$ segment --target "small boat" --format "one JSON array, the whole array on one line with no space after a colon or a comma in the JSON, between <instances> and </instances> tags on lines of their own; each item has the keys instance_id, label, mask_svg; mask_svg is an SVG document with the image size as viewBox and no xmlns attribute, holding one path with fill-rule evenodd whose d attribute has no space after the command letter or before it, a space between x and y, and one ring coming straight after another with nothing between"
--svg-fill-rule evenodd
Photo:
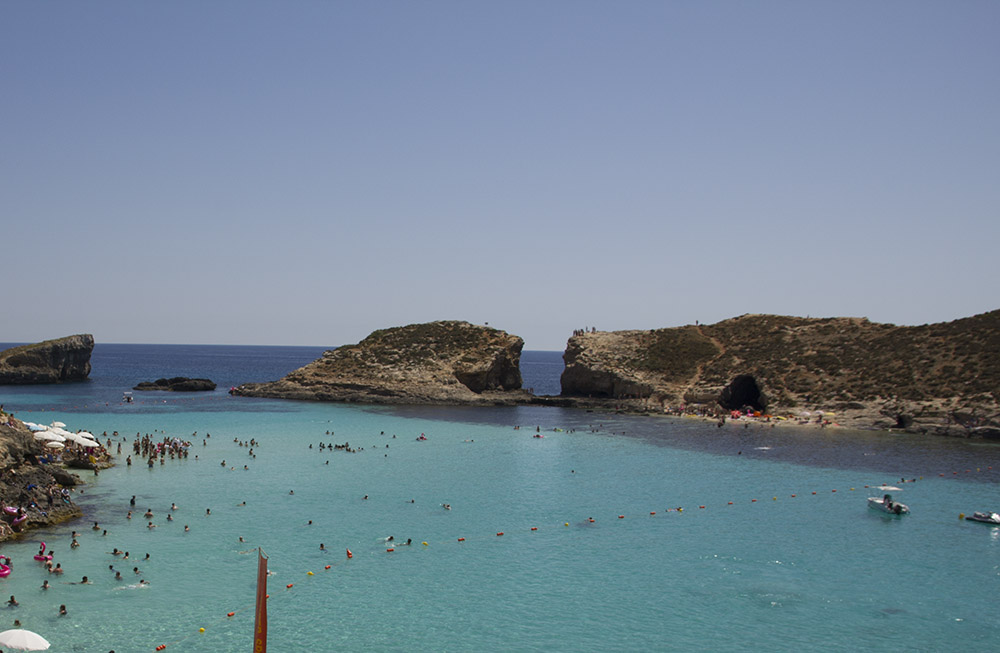
<instances>
[{"instance_id":1,"label":"small boat","mask_svg":"<svg viewBox=\"0 0 1000 653\"><path fill-rule=\"evenodd\" d=\"M885 494L883 498L871 497L867 499L869 508L881 511L893 515L909 514L909 508L904 504L893 501L891 494Z\"/></svg>"},{"instance_id":2,"label":"small boat","mask_svg":"<svg viewBox=\"0 0 1000 653\"><path fill-rule=\"evenodd\" d=\"M977 512L979 511L973 513L973 515L965 517L965 520L998 525L1000 525L1000 514L993 512Z\"/></svg>"}]
</instances>

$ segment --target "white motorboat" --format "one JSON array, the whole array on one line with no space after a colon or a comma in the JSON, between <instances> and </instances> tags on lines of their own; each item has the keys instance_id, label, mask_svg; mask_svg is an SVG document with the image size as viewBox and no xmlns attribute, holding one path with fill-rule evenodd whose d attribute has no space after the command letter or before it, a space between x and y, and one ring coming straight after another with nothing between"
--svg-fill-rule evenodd
<instances>
[{"instance_id":1,"label":"white motorboat","mask_svg":"<svg viewBox=\"0 0 1000 653\"><path fill-rule=\"evenodd\" d=\"M869 508L881 511L893 515L909 514L909 508L904 504L893 501L891 494L885 494L883 498L871 497L867 499Z\"/></svg>"}]
</instances>

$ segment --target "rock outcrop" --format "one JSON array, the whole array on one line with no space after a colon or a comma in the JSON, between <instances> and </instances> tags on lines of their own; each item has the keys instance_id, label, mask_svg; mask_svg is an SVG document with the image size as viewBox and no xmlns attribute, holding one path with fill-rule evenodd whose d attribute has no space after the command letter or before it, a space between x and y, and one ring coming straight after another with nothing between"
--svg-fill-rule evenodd
<instances>
[{"instance_id":1,"label":"rock outcrop","mask_svg":"<svg viewBox=\"0 0 1000 653\"><path fill-rule=\"evenodd\" d=\"M527 399L528 394L520 390L522 382L519 367L523 339L493 328L457 321L440 321L375 331L358 344L344 346L325 352L321 358L275 382L243 384L231 391L235 395L326 401L409 404L486 404L509 403Z\"/></svg>"},{"instance_id":2,"label":"rock outcrop","mask_svg":"<svg viewBox=\"0 0 1000 653\"><path fill-rule=\"evenodd\" d=\"M183 377L174 377L169 379L165 378L158 379L154 382L141 382L134 386L132 390L143 391L163 391L184 392L211 391L216 388L216 384L208 379L199 379Z\"/></svg>"},{"instance_id":3,"label":"rock outcrop","mask_svg":"<svg viewBox=\"0 0 1000 653\"><path fill-rule=\"evenodd\" d=\"M70 494L57 492L61 487L70 488L80 480L61 467L40 462L45 452L40 442L36 441L23 423L9 415L0 412L0 503L12 511L0 510L0 541L7 539L33 527L50 525L83 515L81 509L73 502ZM16 511L19 507L27 517L23 522L19 521ZM54 496L50 504L50 488Z\"/></svg>"},{"instance_id":4,"label":"rock outcrop","mask_svg":"<svg viewBox=\"0 0 1000 653\"><path fill-rule=\"evenodd\" d=\"M91 370L90 359L94 344L93 335L82 334L12 348L0 352L0 384L44 384L86 380Z\"/></svg>"},{"instance_id":5,"label":"rock outcrop","mask_svg":"<svg viewBox=\"0 0 1000 653\"><path fill-rule=\"evenodd\" d=\"M950 322L912 327L873 323L863 318L803 318L767 315L746 315L714 324L657 330L583 333L570 338L564 357L566 367L562 377L562 398L612 399L630 406L660 410L700 404L707 410L722 412L747 408L778 415L826 412L842 425L901 429L950 435L995 437L1000 426L1000 310Z\"/></svg>"}]
</instances>

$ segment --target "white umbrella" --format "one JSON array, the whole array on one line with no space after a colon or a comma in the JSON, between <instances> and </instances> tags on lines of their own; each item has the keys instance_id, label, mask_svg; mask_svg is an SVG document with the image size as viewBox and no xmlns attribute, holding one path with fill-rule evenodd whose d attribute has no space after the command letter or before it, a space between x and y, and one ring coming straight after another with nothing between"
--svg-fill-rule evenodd
<instances>
[{"instance_id":1,"label":"white umbrella","mask_svg":"<svg viewBox=\"0 0 1000 653\"><path fill-rule=\"evenodd\" d=\"M50 424L50 426L63 428L66 427L66 424L60 421L55 421Z\"/></svg>"},{"instance_id":2,"label":"white umbrella","mask_svg":"<svg viewBox=\"0 0 1000 653\"><path fill-rule=\"evenodd\" d=\"M84 431L80 431L76 434L81 436L92 440L96 439L94 435L92 433Z\"/></svg>"},{"instance_id":3,"label":"white umbrella","mask_svg":"<svg viewBox=\"0 0 1000 653\"><path fill-rule=\"evenodd\" d=\"M39 432L34 435L34 439L41 441L46 441L63 442L67 439L60 435L50 431L42 431L44 432Z\"/></svg>"},{"instance_id":4,"label":"white umbrella","mask_svg":"<svg viewBox=\"0 0 1000 653\"><path fill-rule=\"evenodd\" d=\"M46 650L50 648L50 643L40 635L31 631L23 629L13 629L0 632L0 645L6 648L15 650L34 651Z\"/></svg>"},{"instance_id":5,"label":"white umbrella","mask_svg":"<svg viewBox=\"0 0 1000 653\"><path fill-rule=\"evenodd\" d=\"M48 448L55 449L62 449L65 445L60 442L51 441L43 445Z\"/></svg>"}]
</instances>

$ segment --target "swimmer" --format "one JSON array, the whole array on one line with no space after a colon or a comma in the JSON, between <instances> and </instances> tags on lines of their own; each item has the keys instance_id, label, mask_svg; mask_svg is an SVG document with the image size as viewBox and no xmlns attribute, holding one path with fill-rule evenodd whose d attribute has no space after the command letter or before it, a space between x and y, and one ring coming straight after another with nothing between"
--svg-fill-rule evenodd
<instances>
[{"instance_id":1,"label":"swimmer","mask_svg":"<svg viewBox=\"0 0 1000 653\"><path fill-rule=\"evenodd\" d=\"M187 532L191 531L190 530L189 526L187 525L184 526L184 531Z\"/></svg>"},{"instance_id":2,"label":"swimmer","mask_svg":"<svg viewBox=\"0 0 1000 653\"><path fill-rule=\"evenodd\" d=\"M150 521L151 522L148 522L147 528L150 529L156 528L156 525L154 524Z\"/></svg>"},{"instance_id":3,"label":"swimmer","mask_svg":"<svg viewBox=\"0 0 1000 653\"><path fill-rule=\"evenodd\" d=\"M154 515L150 507L144 514L144 517L148 519L152 518Z\"/></svg>"},{"instance_id":4,"label":"swimmer","mask_svg":"<svg viewBox=\"0 0 1000 653\"><path fill-rule=\"evenodd\" d=\"M80 546L78 541L75 539L73 539L70 546L72 547L70 548L76 548Z\"/></svg>"},{"instance_id":5,"label":"swimmer","mask_svg":"<svg viewBox=\"0 0 1000 653\"><path fill-rule=\"evenodd\" d=\"M93 530L101 530L101 529L98 522L95 521L93 526L92 529Z\"/></svg>"},{"instance_id":6,"label":"swimmer","mask_svg":"<svg viewBox=\"0 0 1000 653\"><path fill-rule=\"evenodd\" d=\"M44 580L42 586L41 584L41 589L44 590L48 590L50 587L48 580Z\"/></svg>"},{"instance_id":7,"label":"swimmer","mask_svg":"<svg viewBox=\"0 0 1000 653\"><path fill-rule=\"evenodd\" d=\"M67 613L67 609L65 604L61 604L59 608L59 616L65 616L69 613Z\"/></svg>"},{"instance_id":8,"label":"swimmer","mask_svg":"<svg viewBox=\"0 0 1000 653\"><path fill-rule=\"evenodd\" d=\"M7 605L11 607L15 607L19 605L19 604L16 600L14 595L11 595L9 600L7 601Z\"/></svg>"},{"instance_id":9,"label":"swimmer","mask_svg":"<svg viewBox=\"0 0 1000 653\"><path fill-rule=\"evenodd\" d=\"M321 551L325 551L325 544L323 543L321 543L319 547L319 548Z\"/></svg>"},{"instance_id":10,"label":"swimmer","mask_svg":"<svg viewBox=\"0 0 1000 653\"><path fill-rule=\"evenodd\" d=\"M173 519L172 514L168 513L167 517L167 521L173 521Z\"/></svg>"},{"instance_id":11,"label":"swimmer","mask_svg":"<svg viewBox=\"0 0 1000 653\"><path fill-rule=\"evenodd\" d=\"M209 516L211 514L210 509L207 508L206 511L206 516Z\"/></svg>"},{"instance_id":12,"label":"swimmer","mask_svg":"<svg viewBox=\"0 0 1000 653\"><path fill-rule=\"evenodd\" d=\"M171 506L171 510L177 510L178 508L176 504L177 503L172 503Z\"/></svg>"}]
</instances>

